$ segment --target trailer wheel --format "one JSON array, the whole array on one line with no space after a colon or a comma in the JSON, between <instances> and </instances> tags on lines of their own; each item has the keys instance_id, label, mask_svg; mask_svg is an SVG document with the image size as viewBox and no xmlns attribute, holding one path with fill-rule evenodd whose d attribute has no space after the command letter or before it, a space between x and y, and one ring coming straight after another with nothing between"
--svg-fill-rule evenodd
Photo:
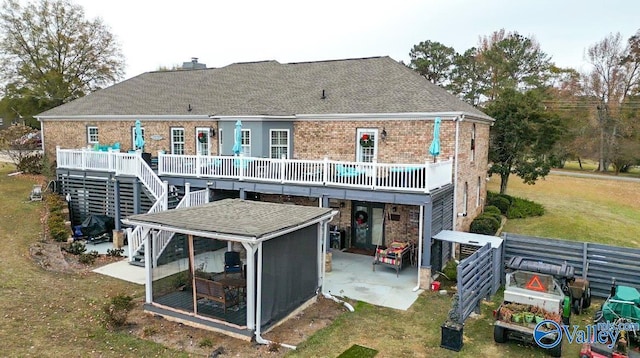
<instances>
[{"instance_id":1,"label":"trailer wheel","mask_svg":"<svg viewBox=\"0 0 640 358\"><path fill-rule=\"evenodd\" d=\"M573 309L575 314L576 314L580 315L582 312L584 301L583 297L574 300Z\"/></svg>"},{"instance_id":2,"label":"trailer wheel","mask_svg":"<svg viewBox=\"0 0 640 358\"><path fill-rule=\"evenodd\" d=\"M548 349L548 353L553 357L561 357L562 355L562 341L560 341L555 347Z\"/></svg>"},{"instance_id":3,"label":"trailer wheel","mask_svg":"<svg viewBox=\"0 0 640 358\"><path fill-rule=\"evenodd\" d=\"M505 343L507 340L507 336L508 330L500 326L496 325L494 325L494 341L498 343Z\"/></svg>"},{"instance_id":4,"label":"trailer wheel","mask_svg":"<svg viewBox=\"0 0 640 358\"><path fill-rule=\"evenodd\" d=\"M585 309L589 307L590 307L591 301L591 292L590 287L588 287L583 294L583 297L582 308Z\"/></svg>"}]
</instances>

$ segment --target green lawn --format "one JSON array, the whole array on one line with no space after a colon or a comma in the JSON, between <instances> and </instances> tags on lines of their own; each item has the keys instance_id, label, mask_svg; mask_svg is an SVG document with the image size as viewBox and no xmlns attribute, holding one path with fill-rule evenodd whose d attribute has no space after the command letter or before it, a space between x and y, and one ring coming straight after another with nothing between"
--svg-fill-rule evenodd
<instances>
[{"instance_id":1,"label":"green lawn","mask_svg":"<svg viewBox=\"0 0 640 358\"><path fill-rule=\"evenodd\" d=\"M55 274L39 269L28 256L29 245L42 239L40 219L41 202L28 202L27 198L33 183L23 177L8 177L11 167L0 163L0 196L4 205L0 215L0 239L3 244L0 253L0 336L2 356L59 356L172 357L182 354L149 341L138 339L127 333L112 333L101 328L99 317L102 305L113 293L126 292L140 299L144 293L139 286L92 274L86 276ZM354 302L356 312L344 314L288 354L292 357L336 357L355 344L378 350L377 357L546 357L545 352L538 348L513 342L499 345L493 342L492 311L501 299L499 294L490 302L482 304L481 316L467 320L464 330L464 347L459 354L440 348L440 325L444 322L451 303L450 296L427 292L406 312ZM508 221L506 231L532 235L623 244L638 246L640 214L640 184L554 176L533 186L522 185L515 177L510 180L509 194L528 198L543 204L548 213L540 218ZM565 345L564 357L576 357L580 347L576 345ZM572 322L586 323L593 314L593 307L580 317L573 316ZM489 184L490 189L496 190L497 185L495 177Z\"/></svg>"},{"instance_id":2,"label":"green lawn","mask_svg":"<svg viewBox=\"0 0 640 358\"><path fill-rule=\"evenodd\" d=\"M526 235L592 242L629 247L640 247L640 182L618 181L605 177L598 179L582 178L558 175L551 175L533 185L523 184L519 178L513 175L509 179L507 194L530 199L545 206L545 216L532 218L509 220L504 227L504 231ZM494 175L488 185L488 190L499 192L499 177Z\"/></svg>"},{"instance_id":3,"label":"green lawn","mask_svg":"<svg viewBox=\"0 0 640 358\"><path fill-rule=\"evenodd\" d=\"M580 167L580 163L577 161L567 161L562 169L563 170L585 172L595 172L598 166L598 162L591 160L582 160L582 168ZM635 177L640 178L640 166L635 166L630 169L627 173L620 173L619 176L624 176ZM615 175L613 168L609 168L607 172L599 174L610 175Z\"/></svg>"},{"instance_id":4,"label":"green lawn","mask_svg":"<svg viewBox=\"0 0 640 358\"><path fill-rule=\"evenodd\" d=\"M57 274L40 269L29 257L29 246L41 240L43 227L39 220L44 202L29 202L28 197L34 183L22 176L6 176L15 168L11 165L0 163L0 196L3 205L0 214L0 274L0 327L1 357L77 357L102 356L127 357L182 356L179 352L172 351L161 345L136 338L126 332L112 333L102 328L99 316L103 305L111 296L121 292L140 298L145 294L140 286L96 274L84 275Z\"/></svg>"}]
</instances>

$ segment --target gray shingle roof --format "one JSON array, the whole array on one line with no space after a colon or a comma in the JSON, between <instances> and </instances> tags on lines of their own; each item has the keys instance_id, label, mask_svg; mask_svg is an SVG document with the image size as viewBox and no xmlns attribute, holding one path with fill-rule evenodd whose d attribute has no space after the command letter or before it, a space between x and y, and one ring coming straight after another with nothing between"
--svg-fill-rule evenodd
<instances>
[{"instance_id":1,"label":"gray shingle roof","mask_svg":"<svg viewBox=\"0 0 640 358\"><path fill-rule=\"evenodd\" d=\"M251 201L236 199L226 199L199 206L153 213L132 215L125 219L139 223L156 224L185 230L209 232L214 233L259 238L266 235L307 223L331 213L332 209L324 208Z\"/></svg>"},{"instance_id":2,"label":"gray shingle roof","mask_svg":"<svg viewBox=\"0 0 640 358\"><path fill-rule=\"evenodd\" d=\"M42 113L40 116L131 115L279 115L314 114L450 112L461 112L486 117L482 112L428 81L414 71L388 57L369 58L283 64L272 61L233 64L222 68L186 71L148 72ZM186 111L189 104L193 108L191 112ZM326 98L320 99L324 89Z\"/></svg>"}]
</instances>

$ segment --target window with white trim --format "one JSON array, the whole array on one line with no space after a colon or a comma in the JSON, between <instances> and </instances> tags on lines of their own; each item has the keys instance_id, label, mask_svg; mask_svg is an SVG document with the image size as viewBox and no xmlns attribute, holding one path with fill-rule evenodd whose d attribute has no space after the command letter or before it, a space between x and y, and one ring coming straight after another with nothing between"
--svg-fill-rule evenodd
<instances>
[{"instance_id":1,"label":"window with white trim","mask_svg":"<svg viewBox=\"0 0 640 358\"><path fill-rule=\"evenodd\" d=\"M251 155L251 133L250 129L242 129L241 138L241 145L242 151L241 153L246 157L250 157Z\"/></svg>"},{"instance_id":2,"label":"window with white trim","mask_svg":"<svg viewBox=\"0 0 640 358\"><path fill-rule=\"evenodd\" d=\"M171 154L181 155L185 155L185 132L184 128L171 128Z\"/></svg>"},{"instance_id":3,"label":"window with white trim","mask_svg":"<svg viewBox=\"0 0 640 358\"><path fill-rule=\"evenodd\" d=\"M94 126L88 126L87 129L87 139L88 143L94 144L95 143L99 143L99 134L98 127Z\"/></svg>"},{"instance_id":4,"label":"window with white trim","mask_svg":"<svg viewBox=\"0 0 640 358\"><path fill-rule=\"evenodd\" d=\"M287 158L290 158L289 151L289 130L285 129L270 129L270 158L280 159L283 155Z\"/></svg>"}]
</instances>

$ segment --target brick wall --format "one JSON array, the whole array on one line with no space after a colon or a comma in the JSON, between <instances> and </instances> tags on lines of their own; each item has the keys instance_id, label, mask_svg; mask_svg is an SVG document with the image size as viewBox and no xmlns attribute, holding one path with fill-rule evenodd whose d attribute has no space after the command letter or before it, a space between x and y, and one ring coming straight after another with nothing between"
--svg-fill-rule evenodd
<instances>
[{"instance_id":1,"label":"brick wall","mask_svg":"<svg viewBox=\"0 0 640 358\"><path fill-rule=\"evenodd\" d=\"M457 168L458 172L457 183L457 188L456 213L460 213L464 212L464 193L465 181L468 185L467 196L467 216L458 216L456 220L456 230L468 231L471 221L481 212L486 200L486 181L488 165L489 125L484 123L478 123L464 120L460 122L459 137L459 148ZM471 149L471 141L474 123L475 123L475 154L473 162L471 159L472 154ZM480 197L478 201L478 178L480 178Z\"/></svg>"},{"instance_id":2,"label":"brick wall","mask_svg":"<svg viewBox=\"0 0 640 358\"><path fill-rule=\"evenodd\" d=\"M385 243L388 244L395 240L400 241L412 241L417 242L419 225L417 222L412 222L410 214L412 210L419 211L419 207L413 206L390 204L385 204L384 213L385 213L384 232ZM338 213L329 224L337 226L341 230L345 230L347 237L351 237L352 217L352 201L348 200L335 200L333 207ZM312 198L296 196L264 194L261 194L260 200L265 202L282 203L291 203L296 205L313 206L318 206L318 198ZM398 220L392 220L391 214L396 215ZM343 204L342 208L340 203Z\"/></svg>"},{"instance_id":3,"label":"brick wall","mask_svg":"<svg viewBox=\"0 0 640 358\"><path fill-rule=\"evenodd\" d=\"M379 136L384 128L387 133L387 138L383 141L378 137L378 162L385 163L422 163L433 160L427 152L433 136L433 120L411 120L403 121L399 120L387 121L376 120L368 121L342 121L338 120L324 121L300 121L294 122L294 144L293 157L300 159L322 159L326 156L333 160L356 161L357 128L377 128ZM453 156L455 140L455 123L449 120L443 120L440 127L441 151L439 158L448 158Z\"/></svg>"},{"instance_id":4,"label":"brick wall","mask_svg":"<svg viewBox=\"0 0 640 358\"><path fill-rule=\"evenodd\" d=\"M434 159L427 152L433 136L433 119L423 120L409 119L404 121L396 119L392 120L369 120L347 121L336 120L316 121L294 121L293 142L293 157L300 159L322 159L326 157L335 160L354 161L356 157L357 128L377 128L379 136L383 129L387 132L387 137L384 141L378 138L378 163L419 163L430 162ZM467 217L457 217L456 230L467 230L473 218L479 214L485 201L489 131L489 124L464 120L459 123L459 141L460 149L457 160L458 186L456 205L456 213L464 211L464 182L468 183L467 204ZM55 146L59 145L63 148L79 148L88 146L86 126L97 126L99 130L99 140L101 144L110 144L120 141L122 152L131 149L132 143L131 133L136 120L127 121L75 121L71 122L51 121L44 122L43 127L47 155L55 155ZM154 120L142 122L145 132L145 151L155 153L160 150L170 151L170 127L180 127L185 129L185 154L196 154L195 127L210 127L218 131L217 122L207 121L164 121ZM440 129L441 152L438 159L446 159L455 155L455 147L456 122L443 118ZM351 203L347 201L345 208L341 208L338 225L342 227L350 226ZM389 229L385 233L385 237L397 237L407 230L399 223L389 223ZM471 139L474 122L476 127L475 142L475 159L471 161ZM210 138L212 155L218 155L218 136ZM478 176L480 180L480 205L476 206ZM161 140L151 140L152 135L162 136ZM399 205L398 210L406 210Z\"/></svg>"},{"instance_id":5,"label":"brick wall","mask_svg":"<svg viewBox=\"0 0 640 358\"><path fill-rule=\"evenodd\" d=\"M70 122L56 121L46 121L42 124L47 154L55 156L55 147L59 146L64 149L81 148L88 146L87 135L87 126L93 126L98 127L100 145L109 145L120 141L121 151L127 151L132 149L132 129L135 125L135 120L123 121L100 121L74 121ZM206 127L215 129L217 135L217 122L205 121L155 121L141 121L145 131L145 151L155 155L160 150L170 153L171 146L170 142L171 128L185 128L185 154L196 154L196 137L195 133L197 127ZM210 139L212 156L218 154L218 139L216 135ZM159 140L150 139L156 134L163 138Z\"/></svg>"}]
</instances>

